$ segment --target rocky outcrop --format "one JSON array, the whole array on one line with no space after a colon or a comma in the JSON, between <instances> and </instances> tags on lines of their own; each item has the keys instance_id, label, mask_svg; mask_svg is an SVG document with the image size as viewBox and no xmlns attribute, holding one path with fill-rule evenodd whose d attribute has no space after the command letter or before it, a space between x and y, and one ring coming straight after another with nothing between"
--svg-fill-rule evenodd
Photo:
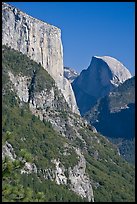
<instances>
[{"instance_id":1,"label":"rocky outcrop","mask_svg":"<svg viewBox=\"0 0 137 204\"><path fill-rule=\"evenodd\" d=\"M120 84L127 80L127 79L131 78L131 75L128 69L120 62L116 59L112 57L108 56L104 56L100 57L101 56L95 56L96 59L99 59L106 63L107 67L108 66L111 73L109 78L107 73L106 71L106 75L104 71L104 74L102 70L101 74L102 84L105 85L110 82L107 80L110 80L111 84L115 85L116 87Z\"/></svg>"},{"instance_id":2,"label":"rocky outcrop","mask_svg":"<svg viewBox=\"0 0 137 204\"><path fill-rule=\"evenodd\" d=\"M135 153L134 150L134 146L135 128L135 77L132 77L124 82L124 83L120 85L107 95L99 100L97 102L91 109L91 110L86 113L85 117L97 130L99 132L103 135L107 136L113 143L117 144L119 149L119 153L129 162L135 163L134 162Z\"/></svg>"},{"instance_id":3,"label":"rocky outcrop","mask_svg":"<svg viewBox=\"0 0 137 204\"><path fill-rule=\"evenodd\" d=\"M88 123L80 118L80 115L76 120L74 115L70 112L67 113L67 117L65 114L65 107L67 111L67 106L65 106L65 101L63 102L64 98L62 98L61 92L57 91L57 87L53 86L50 90L44 89L40 92L36 92L34 88L33 92L33 99L34 100L30 99L29 104L30 109L34 115L39 116L40 120L50 121L50 122L55 130L71 140L75 137L79 138L79 139L86 149L87 144L80 134L79 130L83 125L88 126ZM67 186L69 180L70 189L83 198L87 198L89 202L90 200L94 201L93 191L90 179L86 173L86 161L80 149L74 148L75 151L78 156L78 164L73 167L65 168L59 159L52 159L52 161L55 165L55 169L47 169L43 170L38 169L38 172L41 172L44 178L47 179L54 180L58 185L62 184ZM11 89L16 92L20 100L20 103L24 102L28 102L29 98L29 88L33 77L23 77L19 75L14 76L12 72L8 72L9 77L12 85ZM25 173L28 174L33 173L31 172L37 173L37 169L35 165L24 161L24 166L21 170L21 174ZM63 151L65 155L69 153ZM66 177L66 171L68 172ZM33 85L35 86L35 82ZM64 103L64 108L63 106Z\"/></svg>"},{"instance_id":4,"label":"rocky outcrop","mask_svg":"<svg viewBox=\"0 0 137 204\"><path fill-rule=\"evenodd\" d=\"M7 4L3 3L2 18L2 43L11 47L25 54L38 63L41 63L42 65L54 79L60 87L61 88L63 88L63 55L61 39L61 30L58 28L36 19L11 6Z\"/></svg>"},{"instance_id":5,"label":"rocky outcrop","mask_svg":"<svg viewBox=\"0 0 137 204\"><path fill-rule=\"evenodd\" d=\"M90 179L89 180L88 174L87 176L85 172L86 168L86 161L83 155L80 150L81 149L76 149L76 153L77 153L79 157L79 161L77 165L72 169L70 166L69 171L69 179L71 183L71 190L72 190L83 197L88 198L89 203L90 201L94 202L94 198L93 191Z\"/></svg>"},{"instance_id":6,"label":"rocky outcrop","mask_svg":"<svg viewBox=\"0 0 137 204\"><path fill-rule=\"evenodd\" d=\"M90 203L90 201L94 202L94 196L91 182L88 176L85 171L86 169L86 161L83 155L80 150L81 149L75 149L76 152L79 158L78 164L73 167L74 168L69 167L67 170L60 161L58 158L58 160L54 159L52 161L55 165L55 169L47 169L43 172L45 180L46 179L48 179L55 180L55 181L58 185L62 184L67 185L69 184L70 189L83 198L87 198ZM65 175L66 170L68 176Z\"/></svg>"},{"instance_id":7,"label":"rocky outcrop","mask_svg":"<svg viewBox=\"0 0 137 204\"><path fill-rule=\"evenodd\" d=\"M131 76L131 75L127 68L120 62L117 60L111 57L107 56L100 57L95 55L92 59L91 63L87 70L83 70L80 75L76 78L72 84L73 89L75 94L78 106L80 110L81 114L83 114L89 110L96 102L99 98L103 97L126 80L132 77Z\"/></svg>"},{"instance_id":8,"label":"rocky outcrop","mask_svg":"<svg viewBox=\"0 0 137 204\"><path fill-rule=\"evenodd\" d=\"M2 43L11 47L25 54L31 59L42 65L48 72L53 78L57 84L58 88L61 89L68 104L73 107L72 111L78 113L79 113L76 103L73 91L69 82L69 81L66 82L67 86L67 90L64 85L63 66L63 51L61 39L61 30L54 26L34 18L21 11L16 8L9 5L3 2L2 7Z\"/></svg>"},{"instance_id":9,"label":"rocky outcrop","mask_svg":"<svg viewBox=\"0 0 137 204\"><path fill-rule=\"evenodd\" d=\"M72 83L76 78L79 74L78 72L77 72L73 69L69 67L64 67L64 77L66 78Z\"/></svg>"},{"instance_id":10,"label":"rocky outcrop","mask_svg":"<svg viewBox=\"0 0 137 204\"><path fill-rule=\"evenodd\" d=\"M20 157L18 158L14 150L14 149L11 144L7 141L6 140L5 145L2 146L2 159L5 159L3 158L8 157L11 161L15 161L16 160L21 161L24 165L24 166L21 170L21 174L26 173L26 174L37 173L37 168L35 164L34 163L26 162L26 160L24 158Z\"/></svg>"},{"instance_id":11,"label":"rocky outcrop","mask_svg":"<svg viewBox=\"0 0 137 204\"><path fill-rule=\"evenodd\" d=\"M9 143L7 152L12 154L13 151L16 150L17 159L12 166L17 167L14 172L10 170L11 173L7 178L6 171L3 179L6 185L8 181L13 181L14 186L14 176L17 173L20 179L19 183L19 189L23 185L25 180L30 184L30 189L33 193L35 186L39 193L47 190L51 196L48 200L54 200L56 195L58 201L74 201L78 199L83 200L94 201L94 197L96 202L119 201L134 201L134 182L131 186L131 180L134 181L134 169L118 157L116 149L101 135L97 133L95 129L90 126L81 116L72 113L61 92L56 86L54 81L42 67L31 61L20 53L3 46L3 72L2 79L4 92L2 96L3 101L3 129L3 145L6 139L11 143L13 148ZM4 158L4 168L12 162ZM120 175L122 178L120 188L116 191L119 181ZM35 180L26 180L28 176L22 174L31 174L36 173L29 176ZM77 196L67 191L70 189L80 196ZM54 181L52 189L52 182L45 181L48 179ZM20 59L20 55L22 58L16 64L16 59ZM55 182L62 185L54 186ZM126 194L120 189L125 189ZM4 198L10 198L9 194ZM109 190L105 188L109 185ZM31 63L32 67L27 66ZM115 179L112 177L115 173ZM39 116L37 119L34 115ZM36 175L38 177L35 182ZM25 192L28 189L24 188ZM62 191L63 188L67 190ZM92 187L94 191L93 195ZM106 119L106 114L104 118ZM42 123L39 119L43 121Z\"/></svg>"},{"instance_id":12,"label":"rocky outcrop","mask_svg":"<svg viewBox=\"0 0 137 204\"><path fill-rule=\"evenodd\" d=\"M54 168L49 168L44 170L42 169L38 169L34 163L27 162L24 158L21 157L17 158L17 157L14 150L12 146L9 142L6 141L5 145L3 145L2 150L2 157L3 159L7 156L10 160L14 161L16 160L21 161L24 166L23 167L21 170L21 174L30 174L34 173L37 174L38 172L43 174L44 179L49 179L56 182L59 186L60 184L65 185L69 185L69 188L77 194L81 196L83 198L87 198L90 203L91 199L93 203L94 202L94 198L93 191L92 187L91 182L88 176L85 172L86 168L86 161L80 150L81 149L75 149L76 152L79 158L78 164L73 167L74 168L69 167L69 169L66 169L60 161L59 159L52 159L51 162L56 165L55 166ZM66 171L68 172L66 176Z\"/></svg>"},{"instance_id":13,"label":"rocky outcrop","mask_svg":"<svg viewBox=\"0 0 137 204\"><path fill-rule=\"evenodd\" d=\"M64 89L62 89L62 92L65 98L68 103L70 108L71 108L72 112L74 112L78 114L79 114L79 110L78 110L76 102L74 93L70 82L65 78L64 77L63 84Z\"/></svg>"},{"instance_id":14,"label":"rocky outcrop","mask_svg":"<svg viewBox=\"0 0 137 204\"><path fill-rule=\"evenodd\" d=\"M9 157L13 162L15 160L17 156L16 155L14 150L11 144L7 141L6 142L4 146L3 144L2 151L2 158L3 160L6 156Z\"/></svg>"},{"instance_id":15,"label":"rocky outcrop","mask_svg":"<svg viewBox=\"0 0 137 204\"><path fill-rule=\"evenodd\" d=\"M8 72L10 79L10 80L13 84L18 96L20 100L21 101L28 102L29 96L28 88L30 81L31 78L30 77L22 76L20 75L15 77L9 70L9 74Z\"/></svg>"},{"instance_id":16,"label":"rocky outcrop","mask_svg":"<svg viewBox=\"0 0 137 204\"><path fill-rule=\"evenodd\" d=\"M70 129L66 130L66 121L65 115L60 116L66 111L70 112L70 110L62 94L58 89L56 85L53 85L50 90L44 89L40 91L32 90L30 90L31 84L33 78L33 74L31 77L29 76L15 75L10 71L8 73L10 81L12 82L11 90L14 90L19 98L20 99L20 103L24 102L28 102L29 103L29 107L33 115L39 116L39 117L41 121L45 120L46 121L50 121L53 127L57 132L61 133L65 136L66 131L69 133ZM71 126L73 126L73 120L69 122L67 123ZM68 86L67 89L71 89L71 86L68 85L66 80L66 85L64 86ZM71 110L75 111L75 106L71 106ZM33 85L34 87L36 86L35 81ZM69 96L72 101L72 99L68 94L67 98ZM69 113L66 114L69 116ZM67 92L63 93L66 94L66 93ZM37 73L36 76L37 78Z\"/></svg>"},{"instance_id":17,"label":"rocky outcrop","mask_svg":"<svg viewBox=\"0 0 137 204\"><path fill-rule=\"evenodd\" d=\"M55 159L51 161L55 164L55 180L58 185L62 184L67 185L67 177L65 175L65 168L64 167L59 160L58 158L58 160Z\"/></svg>"},{"instance_id":18,"label":"rocky outcrop","mask_svg":"<svg viewBox=\"0 0 137 204\"><path fill-rule=\"evenodd\" d=\"M26 174L37 173L37 168L35 164L34 163L26 162L25 162L24 166L21 170L21 174L26 173Z\"/></svg>"}]
</instances>

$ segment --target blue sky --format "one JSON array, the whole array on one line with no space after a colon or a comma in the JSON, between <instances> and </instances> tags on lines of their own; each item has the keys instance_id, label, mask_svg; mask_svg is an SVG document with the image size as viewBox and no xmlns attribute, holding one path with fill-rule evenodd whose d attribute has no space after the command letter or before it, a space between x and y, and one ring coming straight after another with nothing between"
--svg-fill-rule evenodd
<instances>
[{"instance_id":1,"label":"blue sky","mask_svg":"<svg viewBox=\"0 0 137 204\"><path fill-rule=\"evenodd\" d=\"M20 9L30 15L34 17L56 26L62 30L62 38L64 58L64 66L68 66L73 68L79 72L83 69L87 69L91 61L93 55L102 56L106 55L114 57L123 63L130 71L133 76L135 72L135 2L6 2Z\"/></svg>"}]
</instances>

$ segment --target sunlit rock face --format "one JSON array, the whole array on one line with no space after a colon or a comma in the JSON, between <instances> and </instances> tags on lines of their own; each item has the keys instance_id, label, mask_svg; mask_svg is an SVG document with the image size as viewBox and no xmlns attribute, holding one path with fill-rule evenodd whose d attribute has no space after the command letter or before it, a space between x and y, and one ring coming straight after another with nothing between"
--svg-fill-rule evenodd
<instances>
[{"instance_id":1,"label":"sunlit rock face","mask_svg":"<svg viewBox=\"0 0 137 204\"><path fill-rule=\"evenodd\" d=\"M127 68L120 62L112 57L106 56L101 57L97 56L93 56L90 64L87 70L83 70L80 75L76 78L72 84L75 95L79 109L80 109L81 114L83 114L89 110L96 102L98 99L106 95L116 87L118 86L126 80L132 77L131 76L131 75Z\"/></svg>"},{"instance_id":2,"label":"sunlit rock face","mask_svg":"<svg viewBox=\"0 0 137 204\"><path fill-rule=\"evenodd\" d=\"M70 82L71 83L74 81L79 74L78 72L73 69L69 67L64 67L64 77L68 79Z\"/></svg>"},{"instance_id":3,"label":"sunlit rock face","mask_svg":"<svg viewBox=\"0 0 137 204\"><path fill-rule=\"evenodd\" d=\"M30 16L14 7L11 6L3 2L2 9L2 43L11 47L25 54L33 60L42 65L48 72L53 78L57 84L58 88L62 90L64 96L70 107L75 107L75 109L73 108L73 112L79 113L72 88L66 90L64 86L64 79L63 72L64 74L63 61L63 49L61 39L61 30L58 28L45 22L41 21Z\"/></svg>"}]
</instances>

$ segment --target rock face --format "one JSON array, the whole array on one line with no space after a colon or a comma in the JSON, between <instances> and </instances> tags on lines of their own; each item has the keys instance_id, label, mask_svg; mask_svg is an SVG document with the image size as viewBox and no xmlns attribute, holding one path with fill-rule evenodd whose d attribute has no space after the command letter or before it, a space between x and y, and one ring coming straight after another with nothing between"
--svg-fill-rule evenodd
<instances>
[{"instance_id":1,"label":"rock face","mask_svg":"<svg viewBox=\"0 0 137 204\"><path fill-rule=\"evenodd\" d=\"M3 158L7 156L11 158L11 162L5 158L3 167L4 175L3 181L7 184L13 179L13 186L15 186L14 175L18 174L20 179L18 190L22 188L26 179L25 185L33 183L36 188L36 193L42 191L45 196L42 201L63 201L68 202L80 200L81 201L109 202L120 201L134 201L134 169L121 159L117 153L117 151L107 139L101 135L83 118L79 115L72 113L61 92L57 87L55 82L43 67L31 60L25 55L6 46L2 47L2 104L3 112L2 110L3 125L2 129L3 133ZM7 165L11 167L12 160L14 165L19 168L14 168L9 177L5 173L5 169ZM5 201L10 200L11 191L9 191L9 195L5 195ZM119 181L120 175L122 177L119 188ZM32 192L34 192L35 187L31 186ZM55 188L49 184L54 182ZM28 176L33 178L30 182ZM51 195L48 200L47 195ZM34 201L34 197L30 200ZM25 187L26 191L29 189ZM46 194L44 190L46 187Z\"/></svg>"},{"instance_id":2,"label":"rock face","mask_svg":"<svg viewBox=\"0 0 137 204\"><path fill-rule=\"evenodd\" d=\"M15 86L15 88L17 92L17 94L21 101L28 102L29 97L28 88L29 84L28 81L30 81L30 77L22 76L15 77L10 71L9 74L10 79Z\"/></svg>"},{"instance_id":3,"label":"rock face","mask_svg":"<svg viewBox=\"0 0 137 204\"><path fill-rule=\"evenodd\" d=\"M24 173L26 174L37 173L37 168L35 164L34 163L26 162L25 161L24 166L21 170L21 174L25 174Z\"/></svg>"},{"instance_id":4,"label":"rock face","mask_svg":"<svg viewBox=\"0 0 137 204\"><path fill-rule=\"evenodd\" d=\"M58 88L61 89L64 96L70 107L73 107L73 112L79 113L76 103L73 91L69 82L65 80L67 87L71 87L66 90L64 86L63 65L63 51L61 39L61 30L54 26L36 19L9 5L3 2L2 9L2 43L11 47L25 54L33 60L42 65L48 72L53 78L57 84Z\"/></svg>"},{"instance_id":5,"label":"rock face","mask_svg":"<svg viewBox=\"0 0 137 204\"><path fill-rule=\"evenodd\" d=\"M70 108L71 108L72 112L74 112L78 114L79 114L79 112L76 102L75 96L70 82L65 78L63 80L63 85L64 89L62 89L62 92L65 98L68 103Z\"/></svg>"},{"instance_id":6,"label":"rock face","mask_svg":"<svg viewBox=\"0 0 137 204\"><path fill-rule=\"evenodd\" d=\"M76 71L69 67L64 67L64 77L68 79L70 82L71 83L74 81L79 74L79 73L76 72Z\"/></svg>"},{"instance_id":7,"label":"rock face","mask_svg":"<svg viewBox=\"0 0 137 204\"><path fill-rule=\"evenodd\" d=\"M134 149L134 143L133 139L135 136L135 77L132 77L124 82L124 83L120 85L107 95L99 100L97 102L95 106L89 111L85 114L86 119L93 125L94 125L98 132L99 132L107 137L118 145L120 152L127 161L132 162L134 161L135 154Z\"/></svg>"},{"instance_id":8,"label":"rock face","mask_svg":"<svg viewBox=\"0 0 137 204\"><path fill-rule=\"evenodd\" d=\"M71 182L71 189L75 192L83 197L87 197L89 202L94 202L94 198L93 191L90 179L89 180L88 174L87 176L85 172L86 168L86 161L80 150L81 149L76 149L76 151L79 156L80 160L76 166L75 165L73 169L69 168L69 178Z\"/></svg>"},{"instance_id":9,"label":"rock face","mask_svg":"<svg viewBox=\"0 0 137 204\"><path fill-rule=\"evenodd\" d=\"M79 159L78 164L73 167L74 168L69 167L68 172L68 178L66 177L65 172L66 170L62 163L58 160L54 159L52 161L55 165L55 170L50 169L46 169L44 172L46 180L48 178L50 178L51 180L55 179L56 183L59 185L61 184L68 185L68 181L69 183L69 188L77 194L81 196L83 198L87 198L89 202L94 202L94 198L92 184L89 178L88 174L86 174L86 161L84 157L79 148L78 148L76 149L75 149L77 156L78 154Z\"/></svg>"},{"instance_id":10,"label":"rock face","mask_svg":"<svg viewBox=\"0 0 137 204\"><path fill-rule=\"evenodd\" d=\"M117 60L111 57L107 56L100 57L95 55L92 59L91 63L87 70L83 70L80 75L74 81L72 85L76 98L78 106L80 110L81 114L83 114L86 112L96 103L97 99L98 99L106 95L116 87L118 86L126 80L132 77L131 76L131 75L127 68L121 63Z\"/></svg>"},{"instance_id":11,"label":"rock face","mask_svg":"<svg viewBox=\"0 0 137 204\"><path fill-rule=\"evenodd\" d=\"M16 155L14 150L11 144L6 141L5 145L3 145L2 150L2 159L4 159L7 155L13 162L16 158Z\"/></svg>"}]
</instances>

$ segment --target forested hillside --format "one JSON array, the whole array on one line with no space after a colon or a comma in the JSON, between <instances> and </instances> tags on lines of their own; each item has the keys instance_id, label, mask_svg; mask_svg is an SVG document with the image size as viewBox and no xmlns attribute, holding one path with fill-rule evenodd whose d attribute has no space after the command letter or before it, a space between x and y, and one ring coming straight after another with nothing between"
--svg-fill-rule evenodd
<instances>
[{"instance_id":1,"label":"forested hillside","mask_svg":"<svg viewBox=\"0 0 137 204\"><path fill-rule=\"evenodd\" d=\"M94 132L92 127L83 119L78 115L72 113L60 92L57 88L54 81L41 65L34 62L24 55L3 45L2 62L2 135L3 156L2 171L3 175L2 182L2 201L5 202L50 202L54 201L59 202L84 202L88 201L103 202L130 202L135 201L135 187L134 183L135 177L135 170L133 165L129 165L126 161L119 156L117 150L113 144L106 139L103 135ZM44 95L45 98L38 101L38 97ZM52 100L47 97L52 95Z\"/></svg>"}]
</instances>

